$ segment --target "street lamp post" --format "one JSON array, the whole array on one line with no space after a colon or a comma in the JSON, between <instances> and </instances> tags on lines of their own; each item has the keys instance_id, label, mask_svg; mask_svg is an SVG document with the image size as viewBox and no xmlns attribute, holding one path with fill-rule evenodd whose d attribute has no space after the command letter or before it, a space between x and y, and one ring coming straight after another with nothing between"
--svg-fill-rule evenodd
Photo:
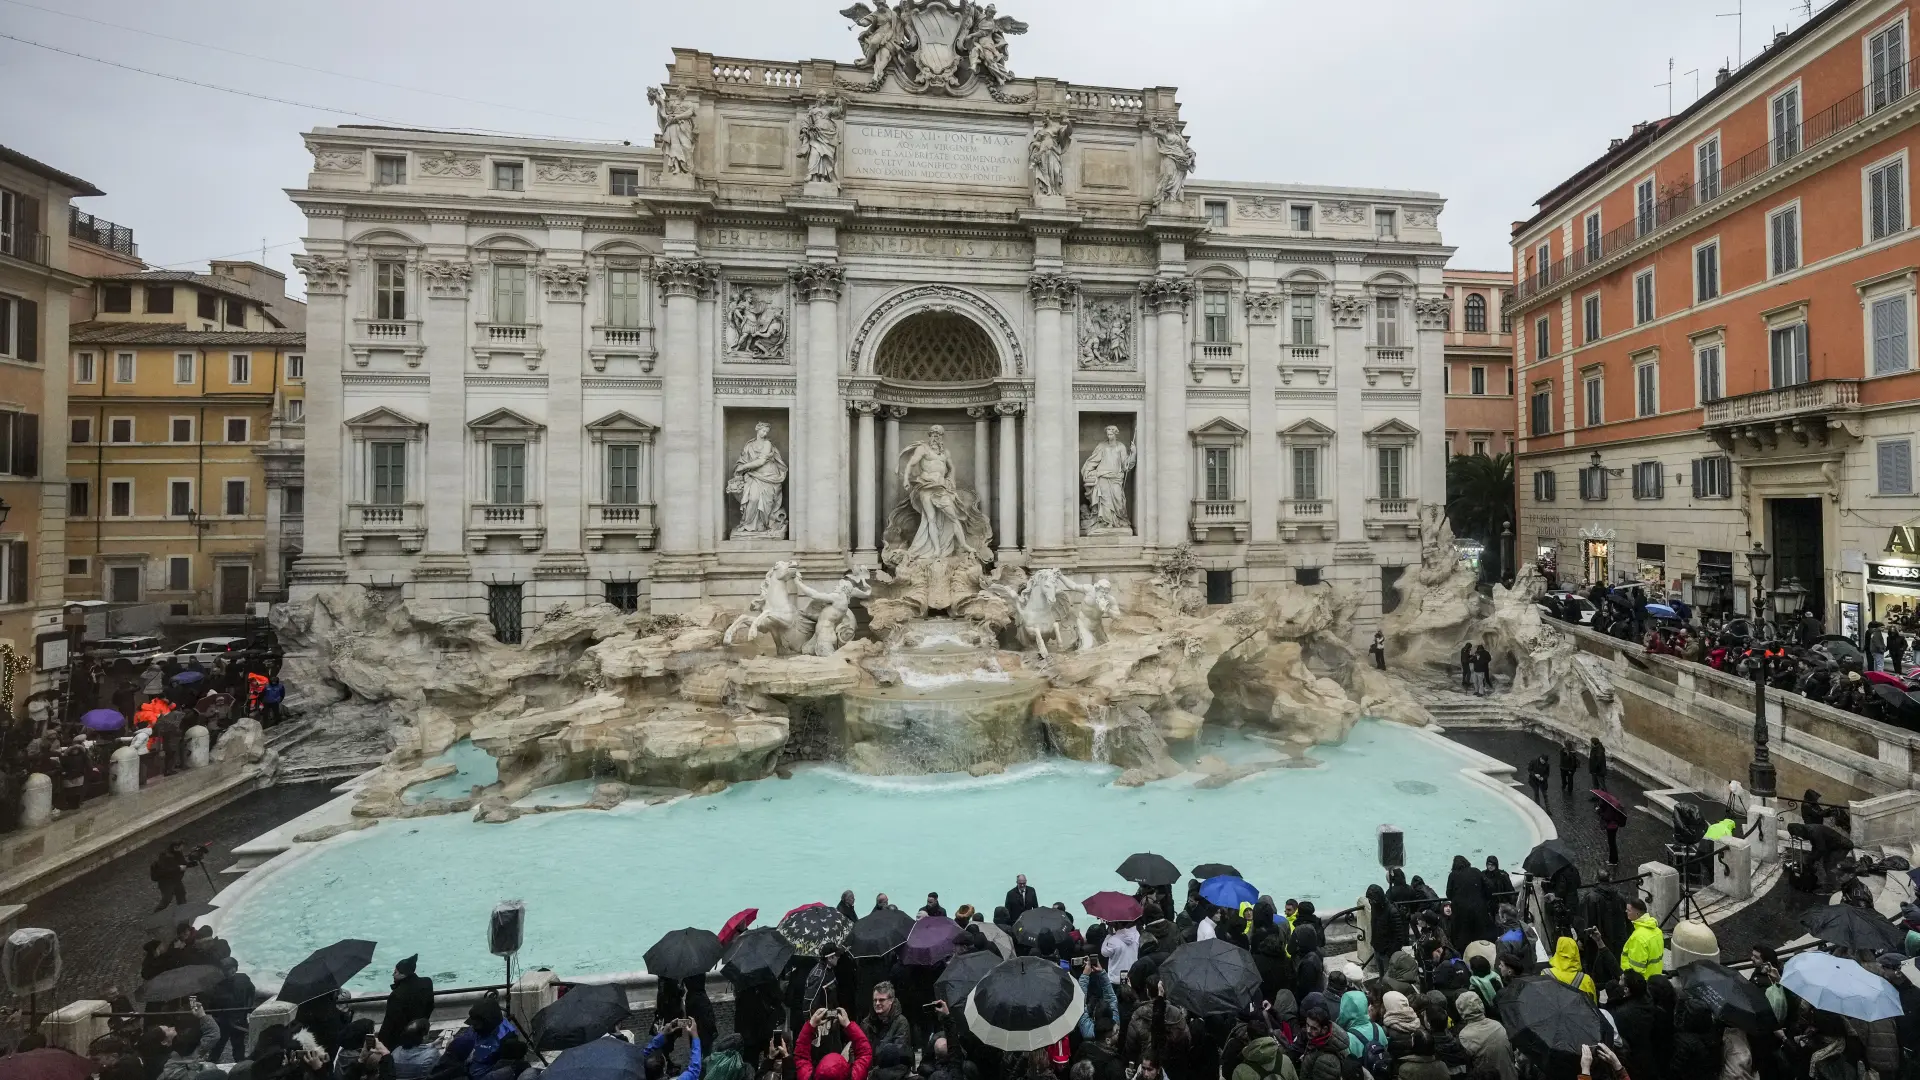
<instances>
[{"instance_id":1,"label":"street lamp post","mask_svg":"<svg viewBox=\"0 0 1920 1080\"><path fill-rule=\"evenodd\" d=\"M1510 520L1503 522L1500 540L1499 556L1501 561L1501 581L1512 583L1517 577L1516 552L1512 523Z\"/></svg>"},{"instance_id":2,"label":"street lamp post","mask_svg":"<svg viewBox=\"0 0 1920 1080\"><path fill-rule=\"evenodd\" d=\"M1749 766L1749 787L1753 796L1765 800L1776 795L1776 773L1768 747L1769 736L1766 712L1766 691L1769 663L1764 650L1752 662L1754 694L1753 758ZM1747 555L1753 586L1753 599L1749 609L1756 613L1766 604L1764 583L1771 556L1757 541Z\"/></svg>"}]
</instances>

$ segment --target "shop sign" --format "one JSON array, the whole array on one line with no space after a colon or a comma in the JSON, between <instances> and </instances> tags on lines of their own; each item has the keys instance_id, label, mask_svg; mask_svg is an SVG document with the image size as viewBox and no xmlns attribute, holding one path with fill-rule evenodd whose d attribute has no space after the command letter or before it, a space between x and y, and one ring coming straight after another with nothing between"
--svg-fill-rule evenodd
<instances>
[{"instance_id":1,"label":"shop sign","mask_svg":"<svg viewBox=\"0 0 1920 1080\"><path fill-rule=\"evenodd\" d=\"M1884 551L1888 554L1920 557L1920 526L1907 525L1893 527L1890 531Z\"/></svg>"},{"instance_id":2,"label":"shop sign","mask_svg":"<svg viewBox=\"0 0 1920 1080\"><path fill-rule=\"evenodd\" d=\"M1920 565L1877 563L1868 563L1867 567L1868 585L1891 585L1912 588L1920 588Z\"/></svg>"}]
</instances>

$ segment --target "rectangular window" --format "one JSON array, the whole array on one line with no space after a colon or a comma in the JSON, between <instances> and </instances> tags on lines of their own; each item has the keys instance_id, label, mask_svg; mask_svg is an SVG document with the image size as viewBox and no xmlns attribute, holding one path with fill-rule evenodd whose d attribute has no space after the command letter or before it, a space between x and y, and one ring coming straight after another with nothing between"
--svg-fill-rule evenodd
<instances>
[{"instance_id":1,"label":"rectangular window","mask_svg":"<svg viewBox=\"0 0 1920 1080\"><path fill-rule=\"evenodd\" d=\"M170 441L177 443L190 443L194 441L193 432L194 420L190 417L173 417L170 422Z\"/></svg>"},{"instance_id":2,"label":"rectangular window","mask_svg":"<svg viewBox=\"0 0 1920 1080\"><path fill-rule=\"evenodd\" d=\"M1488 456L1488 440L1484 439L1473 439L1470 444L1470 454L1476 456Z\"/></svg>"},{"instance_id":3,"label":"rectangular window","mask_svg":"<svg viewBox=\"0 0 1920 1080\"><path fill-rule=\"evenodd\" d=\"M1698 353L1699 399L1702 405L1720 400L1724 394L1724 364L1722 347L1718 345L1701 348Z\"/></svg>"},{"instance_id":4,"label":"rectangular window","mask_svg":"<svg viewBox=\"0 0 1920 1080\"><path fill-rule=\"evenodd\" d=\"M1772 329L1769 334L1772 387L1777 388L1806 383L1809 379L1807 326L1804 322Z\"/></svg>"},{"instance_id":5,"label":"rectangular window","mask_svg":"<svg viewBox=\"0 0 1920 1080\"><path fill-rule=\"evenodd\" d=\"M304 398L287 398L285 406L285 419L291 423L300 423L304 421Z\"/></svg>"},{"instance_id":6,"label":"rectangular window","mask_svg":"<svg viewBox=\"0 0 1920 1080\"><path fill-rule=\"evenodd\" d=\"M1870 240L1879 240L1906 229L1906 189L1904 181L1904 162L1896 160L1874 169L1868 175L1868 203L1867 214Z\"/></svg>"},{"instance_id":7,"label":"rectangular window","mask_svg":"<svg viewBox=\"0 0 1920 1080\"><path fill-rule=\"evenodd\" d=\"M134 420L130 417L115 417L109 419L109 442L117 444L127 444L134 442Z\"/></svg>"},{"instance_id":8,"label":"rectangular window","mask_svg":"<svg viewBox=\"0 0 1920 1080\"><path fill-rule=\"evenodd\" d=\"M240 299L231 297L226 300L225 310L226 314L225 325L236 327L244 327L246 323L246 302Z\"/></svg>"},{"instance_id":9,"label":"rectangular window","mask_svg":"<svg viewBox=\"0 0 1920 1080\"><path fill-rule=\"evenodd\" d=\"M1905 42L1906 24L1904 20L1871 37L1867 40L1871 81L1871 108L1877 110L1901 98L1905 93Z\"/></svg>"},{"instance_id":10,"label":"rectangular window","mask_svg":"<svg viewBox=\"0 0 1920 1080\"><path fill-rule=\"evenodd\" d=\"M171 314L174 310L174 288L170 285L150 285L145 288L145 313Z\"/></svg>"},{"instance_id":11,"label":"rectangular window","mask_svg":"<svg viewBox=\"0 0 1920 1080\"><path fill-rule=\"evenodd\" d=\"M1291 297L1291 343L1295 345L1308 346L1316 343L1316 297L1312 294L1296 294Z\"/></svg>"},{"instance_id":12,"label":"rectangular window","mask_svg":"<svg viewBox=\"0 0 1920 1080\"><path fill-rule=\"evenodd\" d=\"M1395 212L1391 210L1375 210L1376 235L1378 239L1388 240L1395 238Z\"/></svg>"},{"instance_id":13,"label":"rectangular window","mask_svg":"<svg viewBox=\"0 0 1920 1080\"><path fill-rule=\"evenodd\" d=\"M92 417L72 417L70 421L70 442L76 444L85 444L92 442Z\"/></svg>"},{"instance_id":14,"label":"rectangular window","mask_svg":"<svg viewBox=\"0 0 1920 1080\"><path fill-rule=\"evenodd\" d=\"M1905 371L1910 367L1908 335L1908 297L1904 292L1875 299L1870 305L1872 340L1872 374L1881 375Z\"/></svg>"},{"instance_id":15,"label":"rectangular window","mask_svg":"<svg viewBox=\"0 0 1920 1080\"><path fill-rule=\"evenodd\" d=\"M287 486L283 492L283 515L288 516L301 516L304 512L304 486Z\"/></svg>"},{"instance_id":16,"label":"rectangular window","mask_svg":"<svg viewBox=\"0 0 1920 1080\"><path fill-rule=\"evenodd\" d=\"M406 291L406 268L403 262L395 260L382 260L375 263L375 318L383 320L404 320L407 316Z\"/></svg>"},{"instance_id":17,"label":"rectangular window","mask_svg":"<svg viewBox=\"0 0 1920 1080\"><path fill-rule=\"evenodd\" d=\"M1604 421L1603 405L1604 397L1604 385L1602 377L1594 376L1583 380L1584 427L1599 427Z\"/></svg>"},{"instance_id":18,"label":"rectangular window","mask_svg":"<svg viewBox=\"0 0 1920 1080\"><path fill-rule=\"evenodd\" d=\"M384 186L400 185L406 183L406 168L407 160L404 155L375 155L376 184Z\"/></svg>"},{"instance_id":19,"label":"rectangular window","mask_svg":"<svg viewBox=\"0 0 1920 1080\"><path fill-rule=\"evenodd\" d=\"M1384 347L1397 347L1400 343L1399 322L1399 303L1397 297L1383 296L1375 300L1375 315L1376 345Z\"/></svg>"},{"instance_id":20,"label":"rectangular window","mask_svg":"<svg viewBox=\"0 0 1920 1080\"><path fill-rule=\"evenodd\" d=\"M508 191L524 191L525 180L524 164L519 162L495 162L493 169L493 186L495 190Z\"/></svg>"},{"instance_id":21,"label":"rectangular window","mask_svg":"<svg viewBox=\"0 0 1920 1080\"><path fill-rule=\"evenodd\" d=\"M614 196L633 197L639 194L640 183L638 170L613 168L609 170L609 193Z\"/></svg>"},{"instance_id":22,"label":"rectangular window","mask_svg":"<svg viewBox=\"0 0 1920 1080\"><path fill-rule=\"evenodd\" d=\"M1578 473L1579 478L1580 498L1585 501L1604 501L1607 496L1607 475L1604 467L1594 466L1580 469Z\"/></svg>"},{"instance_id":23,"label":"rectangular window","mask_svg":"<svg viewBox=\"0 0 1920 1080\"><path fill-rule=\"evenodd\" d=\"M1777 165L1799 153L1801 135L1799 89L1795 87L1783 92L1772 100L1772 161Z\"/></svg>"},{"instance_id":24,"label":"rectangular window","mask_svg":"<svg viewBox=\"0 0 1920 1080\"><path fill-rule=\"evenodd\" d=\"M1310 586L1317 585L1322 583L1321 567L1295 567L1295 584L1303 586Z\"/></svg>"},{"instance_id":25,"label":"rectangular window","mask_svg":"<svg viewBox=\"0 0 1920 1080\"><path fill-rule=\"evenodd\" d=\"M1543 315L1536 320L1535 327L1535 344L1534 353L1536 360L1544 360L1549 358L1552 350L1550 336L1551 323L1549 317Z\"/></svg>"},{"instance_id":26,"label":"rectangular window","mask_svg":"<svg viewBox=\"0 0 1920 1080\"><path fill-rule=\"evenodd\" d=\"M525 471L526 447L524 443L492 443L490 449L492 470L491 501L495 504L521 504L525 502Z\"/></svg>"},{"instance_id":27,"label":"rectangular window","mask_svg":"<svg viewBox=\"0 0 1920 1080\"><path fill-rule=\"evenodd\" d=\"M1296 500L1316 500L1320 497L1318 486L1318 448L1309 446L1297 446L1292 448L1293 494Z\"/></svg>"},{"instance_id":28,"label":"rectangular window","mask_svg":"<svg viewBox=\"0 0 1920 1080\"><path fill-rule=\"evenodd\" d=\"M304 380L304 355L299 353L291 353L286 356L285 366L286 370L286 375L289 380Z\"/></svg>"},{"instance_id":29,"label":"rectangular window","mask_svg":"<svg viewBox=\"0 0 1920 1080\"><path fill-rule=\"evenodd\" d=\"M640 448L639 444L610 444L607 448L608 473L607 484L607 502L619 505L634 505L639 503L639 468Z\"/></svg>"},{"instance_id":30,"label":"rectangular window","mask_svg":"<svg viewBox=\"0 0 1920 1080\"><path fill-rule=\"evenodd\" d=\"M1910 439L1888 439L1876 443L1877 493L1883 495L1905 495L1913 493L1912 472L1912 445Z\"/></svg>"},{"instance_id":31,"label":"rectangular window","mask_svg":"<svg viewBox=\"0 0 1920 1080\"><path fill-rule=\"evenodd\" d=\"M1541 470L1534 473L1534 497L1537 502L1550 502L1556 500L1556 474L1550 470Z\"/></svg>"},{"instance_id":32,"label":"rectangular window","mask_svg":"<svg viewBox=\"0 0 1920 1080\"><path fill-rule=\"evenodd\" d=\"M1470 367L1470 393L1474 395L1485 395L1487 391L1486 368L1479 366Z\"/></svg>"},{"instance_id":33,"label":"rectangular window","mask_svg":"<svg viewBox=\"0 0 1920 1080\"><path fill-rule=\"evenodd\" d=\"M251 380L251 358L249 353L231 353L230 358L230 370L229 379L230 383L237 385L249 384Z\"/></svg>"},{"instance_id":34,"label":"rectangular window","mask_svg":"<svg viewBox=\"0 0 1920 1080\"><path fill-rule=\"evenodd\" d=\"M101 310L106 313L132 313L132 286L123 284L115 285L104 285L101 291Z\"/></svg>"},{"instance_id":35,"label":"rectangular window","mask_svg":"<svg viewBox=\"0 0 1920 1080\"><path fill-rule=\"evenodd\" d=\"M1726 455L1695 459L1692 463L1692 478L1693 494L1695 498L1727 498L1731 496L1731 460Z\"/></svg>"},{"instance_id":36,"label":"rectangular window","mask_svg":"<svg viewBox=\"0 0 1920 1080\"><path fill-rule=\"evenodd\" d=\"M1379 497L1383 499L1404 499L1403 472L1403 462L1404 448L1396 447L1378 447L1378 469Z\"/></svg>"},{"instance_id":37,"label":"rectangular window","mask_svg":"<svg viewBox=\"0 0 1920 1080\"><path fill-rule=\"evenodd\" d=\"M168 564L167 589L171 591L189 591L191 587L191 558L187 556L169 556Z\"/></svg>"},{"instance_id":38,"label":"rectangular window","mask_svg":"<svg viewBox=\"0 0 1920 1080\"><path fill-rule=\"evenodd\" d=\"M219 297L215 294L202 291L196 293L196 311L198 318L208 321L216 321L219 317Z\"/></svg>"},{"instance_id":39,"label":"rectangular window","mask_svg":"<svg viewBox=\"0 0 1920 1080\"><path fill-rule=\"evenodd\" d=\"M493 322L522 325L528 321L528 269L523 265L496 265L493 270Z\"/></svg>"},{"instance_id":40,"label":"rectangular window","mask_svg":"<svg viewBox=\"0 0 1920 1080\"><path fill-rule=\"evenodd\" d=\"M641 272L636 269L612 269L607 272L607 325L614 327L631 328L641 326Z\"/></svg>"},{"instance_id":41,"label":"rectangular window","mask_svg":"<svg viewBox=\"0 0 1920 1080\"><path fill-rule=\"evenodd\" d=\"M1297 232L1308 233L1312 231L1313 225L1313 209L1311 205L1295 204L1290 207L1290 213L1293 230Z\"/></svg>"},{"instance_id":42,"label":"rectangular window","mask_svg":"<svg viewBox=\"0 0 1920 1080\"><path fill-rule=\"evenodd\" d=\"M191 481L181 480L169 481L169 494L168 515L175 517L184 517L193 509L192 486Z\"/></svg>"},{"instance_id":43,"label":"rectangular window","mask_svg":"<svg viewBox=\"0 0 1920 1080\"><path fill-rule=\"evenodd\" d=\"M1772 277L1797 269L1800 265L1800 233L1797 207L1790 206L1774 212L1769 218L1769 243L1771 250L1770 266Z\"/></svg>"},{"instance_id":44,"label":"rectangular window","mask_svg":"<svg viewBox=\"0 0 1920 1080\"><path fill-rule=\"evenodd\" d=\"M1584 245L1586 262L1591 263L1601 259L1602 235L1602 220L1600 212L1596 210L1586 216L1584 224Z\"/></svg>"},{"instance_id":45,"label":"rectangular window","mask_svg":"<svg viewBox=\"0 0 1920 1080\"><path fill-rule=\"evenodd\" d=\"M117 480L109 482L109 515L116 517L129 517L132 513L132 481Z\"/></svg>"},{"instance_id":46,"label":"rectangular window","mask_svg":"<svg viewBox=\"0 0 1920 1080\"><path fill-rule=\"evenodd\" d=\"M87 577L90 572L90 561L86 556L67 559L67 576Z\"/></svg>"},{"instance_id":47,"label":"rectangular window","mask_svg":"<svg viewBox=\"0 0 1920 1080\"><path fill-rule=\"evenodd\" d=\"M131 352L121 352L115 354L114 373L114 382L121 384L130 384L134 382L136 377L136 354Z\"/></svg>"},{"instance_id":48,"label":"rectangular window","mask_svg":"<svg viewBox=\"0 0 1920 1080\"><path fill-rule=\"evenodd\" d=\"M1637 184L1635 191L1636 223L1636 236L1645 236L1656 228L1656 195L1654 179L1650 177Z\"/></svg>"},{"instance_id":49,"label":"rectangular window","mask_svg":"<svg viewBox=\"0 0 1920 1080\"><path fill-rule=\"evenodd\" d=\"M1550 386L1534 391L1530 397L1529 410L1529 435L1534 436L1543 436L1552 433L1552 392Z\"/></svg>"},{"instance_id":50,"label":"rectangular window","mask_svg":"<svg viewBox=\"0 0 1920 1080\"><path fill-rule=\"evenodd\" d=\"M68 516L73 517L87 517L92 513L90 484L86 481L70 481L68 495Z\"/></svg>"},{"instance_id":51,"label":"rectangular window","mask_svg":"<svg viewBox=\"0 0 1920 1080\"><path fill-rule=\"evenodd\" d=\"M1718 135L1701 142L1696 148L1696 166L1698 201L1703 203L1717 197L1720 189L1720 143Z\"/></svg>"},{"instance_id":52,"label":"rectangular window","mask_svg":"<svg viewBox=\"0 0 1920 1080\"><path fill-rule=\"evenodd\" d=\"M74 379L75 383L89 384L94 383L97 378L96 355L91 352L76 353L74 367Z\"/></svg>"},{"instance_id":53,"label":"rectangular window","mask_svg":"<svg viewBox=\"0 0 1920 1080\"><path fill-rule=\"evenodd\" d=\"M1663 497L1663 471L1660 461L1636 462L1633 471L1633 497L1637 499L1659 499Z\"/></svg>"},{"instance_id":54,"label":"rectangular window","mask_svg":"<svg viewBox=\"0 0 1920 1080\"><path fill-rule=\"evenodd\" d=\"M197 379L197 352L177 352L175 358L174 382L178 385L190 385Z\"/></svg>"},{"instance_id":55,"label":"rectangular window","mask_svg":"<svg viewBox=\"0 0 1920 1080\"><path fill-rule=\"evenodd\" d=\"M1443 366L1442 370L1443 382L1443 394L1452 394L1452 366L1449 364Z\"/></svg>"},{"instance_id":56,"label":"rectangular window","mask_svg":"<svg viewBox=\"0 0 1920 1080\"><path fill-rule=\"evenodd\" d=\"M1700 245L1694 252L1695 296L1696 303L1714 299L1720 294L1720 276L1718 242Z\"/></svg>"},{"instance_id":57,"label":"rectangular window","mask_svg":"<svg viewBox=\"0 0 1920 1080\"><path fill-rule=\"evenodd\" d=\"M1223 201L1207 200L1204 205L1207 222L1210 227L1223 228L1227 225L1228 204Z\"/></svg>"},{"instance_id":58,"label":"rectangular window","mask_svg":"<svg viewBox=\"0 0 1920 1080\"><path fill-rule=\"evenodd\" d=\"M1654 271L1650 268L1634 276L1634 301L1636 325L1642 325L1655 319Z\"/></svg>"},{"instance_id":59,"label":"rectangular window","mask_svg":"<svg viewBox=\"0 0 1920 1080\"><path fill-rule=\"evenodd\" d=\"M229 443L244 443L249 441L250 431L250 422L248 417L227 417L225 423L225 441Z\"/></svg>"},{"instance_id":60,"label":"rectangular window","mask_svg":"<svg viewBox=\"0 0 1920 1080\"><path fill-rule=\"evenodd\" d=\"M247 482L243 479L227 479L224 486L224 513L228 516L237 517L246 515L247 501Z\"/></svg>"},{"instance_id":61,"label":"rectangular window","mask_svg":"<svg viewBox=\"0 0 1920 1080\"><path fill-rule=\"evenodd\" d=\"M1233 499L1230 449L1225 447L1204 447L1203 452L1203 485L1206 499L1210 501L1224 501Z\"/></svg>"},{"instance_id":62,"label":"rectangular window","mask_svg":"<svg viewBox=\"0 0 1920 1080\"><path fill-rule=\"evenodd\" d=\"M1598 292L1583 298L1583 343L1591 343L1598 340L1602 335L1601 328L1601 298Z\"/></svg>"},{"instance_id":63,"label":"rectangular window","mask_svg":"<svg viewBox=\"0 0 1920 1080\"><path fill-rule=\"evenodd\" d=\"M370 492L372 503L380 505L398 505L405 501L406 444L402 442L375 442L370 444Z\"/></svg>"},{"instance_id":64,"label":"rectangular window","mask_svg":"<svg viewBox=\"0 0 1920 1080\"><path fill-rule=\"evenodd\" d=\"M1539 286L1544 288L1551 280L1551 243L1544 243L1538 246L1536 253L1537 267L1537 279Z\"/></svg>"},{"instance_id":65,"label":"rectangular window","mask_svg":"<svg viewBox=\"0 0 1920 1080\"><path fill-rule=\"evenodd\" d=\"M1229 341L1228 294L1224 291L1211 290L1203 293L1203 341L1210 343L1225 343Z\"/></svg>"},{"instance_id":66,"label":"rectangular window","mask_svg":"<svg viewBox=\"0 0 1920 1080\"><path fill-rule=\"evenodd\" d=\"M1635 369L1636 415L1643 418L1657 415L1659 411L1658 366L1657 361L1640 363Z\"/></svg>"},{"instance_id":67,"label":"rectangular window","mask_svg":"<svg viewBox=\"0 0 1920 1080\"><path fill-rule=\"evenodd\" d=\"M634 581L606 581L605 585L604 596L607 603L624 612L631 613L637 611L638 601L638 583Z\"/></svg>"}]
</instances>

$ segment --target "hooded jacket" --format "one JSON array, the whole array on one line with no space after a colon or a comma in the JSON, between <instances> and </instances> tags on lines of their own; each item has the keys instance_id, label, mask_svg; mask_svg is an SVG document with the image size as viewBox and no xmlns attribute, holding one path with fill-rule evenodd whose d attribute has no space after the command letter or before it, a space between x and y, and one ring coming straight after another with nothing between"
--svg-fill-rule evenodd
<instances>
[{"instance_id":1,"label":"hooded jacket","mask_svg":"<svg viewBox=\"0 0 1920 1080\"><path fill-rule=\"evenodd\" d=\"M1651 914L1643 914L1632 922L1632 930L1621 952L1621 969L1636 971L1649 978L1663 973L1663 964L1665 949L1665 939L1656 921Z\"/></svg>"},{"instance_id":2,"label":"hooded jacket","mask_svg":"<svg viewBox=\"0 0 1920 1080\"><path fill-rule=\"evenodd\" d=\"M1393 990L1408 996L1418 991L1419 973L1417 958L1409 951L1402 950L1392 954L1388 962L1385 980L1386 985Z\"/></svg>"},{"instance_id":3,"label":"hooded jacket","mask_svg":"<svg viewBox=\"0 0 1920 1080\"><path fill-rule=\"evenodd\" d=\"M1517 1073L1507 1032L1499 1022L1488 1017L1482 999L1478 993L1468 992L1457 996L1455 1005L1459 1018L1457 1036L1462 1047L1471 1058L1469 1075L1497 1080L1516 1080Z\"/></svg>"},{"instance_id":4,"label":"hooded jacket","mask_svg":"<svg viewBox=\"0 0 1920 1080\"><path fill-rule=\"evenodd\" d=\"M1140 947L1140 932L1135 926L1127 926L1111 931L1101 943L1100 950L1111 978L1117 980L1125 980L1128 972L1137 960Z\"/></svg>"},{"instance_id":5,"label":"hooded jacket","mask_svg":"<svg viewBox=\"0 0 1920 1080\"><path fill-rule=\"evenodd\" d=\"M1385 1046L1388 1041L1388 1032L1380 1025L1371 1021L1368 1015L1368 1000L1364 991L1350 990L1342 994L1337 1023L1350 1034L1349 1055L1361 1059L1368 1044Z\"/></svg>"},{"instance_id":6,"label":"hooded jacket","mask_svg":"<svg viewBox=\"0 0 1920 1080\"><path fill-rule=\"evenodd\" d=\"M1230 1080L1262 1080L1269 1077L1278 1077L1284 1080L1295 1080L1297 1074L1292 1062L1281 1050L1277 1041L1272 1036L1264 1036L1247 1043L1241 1053L1240 1062L1232 1071Z\"/></svg>"},{"instance_id":7,"label":"hooded jacket","mask_svg":"<svg viewBox=\"0 0 1920 1080\"><path fill-rule=\"evenodd\" d=\"M1554 953L1549 963L1549 970L1555 979L1586 994L1597 1003L1597 988L1593 978L1582 971L1578 946L1573 938L1563 936L1557 940Z\"/></svg>"},{"instance_id":8,"label":"hooded jacket","mask_svg":"<svg viewBox=\"0 0 1920 1080\"><path fill-rule=\"evenodd\" d=\"M1406 994L1396 990L1389 990L1382 997L1383 1015L1382 1023L1390 1035L1408 1034L1423 1028L1419 1018L1415 1013ZM1345 1000L1343 996L1343 1021L1345 1017Z\"/></svg>"}]
</instances>

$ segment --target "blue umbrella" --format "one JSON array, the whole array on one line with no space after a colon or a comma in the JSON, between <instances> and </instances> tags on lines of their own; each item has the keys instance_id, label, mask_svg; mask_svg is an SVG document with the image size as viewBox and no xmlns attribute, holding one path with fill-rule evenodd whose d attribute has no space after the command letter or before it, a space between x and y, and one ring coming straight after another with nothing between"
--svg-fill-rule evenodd
<instances>
[{"instance_id":1,"label":"blue umbrella","mask_svg":"<svg viewBox=\"0 0 1920 1080\"><path fill-rule=\"evenodd\" d=\"M1654 603L1650 603L1645 606L1646 613L1658 618L1673 619L1678 617L1677 612L1669 605Z\"/></svg>"},{"instance_id":2,"label":"blue umbrella","mask_svg":"<svg viewBox=\"0 0 1920 1080\"><path fill-rule=\"evenodd\" d=\"M1243 879L1235 876L1222 875L1206 879L1201 885L1199 891L1202 898L1215 906L1236 910L1244 903L1255 903L1259 897L1258 889Z\"/></svg>"},{"instance_id":3,"label":"blue umbrella","mask_svg":"<svg viewBox=\"0 0 1920 1080\"><path fill-rule=\"evenodd\" d=\"M118 731L125 727L126 723L125 717L119 711L103 708L89 711L82 715L81 722L83 728L90 731L105 732Z\"/></svg>"},{"instance_id":4,"label":"blue umbrella","mask_svg":"<svg viewBox=\"0 0 1920 1080\"><path fill-rule=\"evenodd\" d=\"M1868 970L1857 962L1822 952L1808 951L1792 956L1782 970L1781 985L1799 996L1814 1008L1867 1022L1898 1017L1904 1014L1899 995L1891 983Z\"/></svg>"},{"instance_id":5,"label":"blue umbrella","mask_svg":"<svg viewBox=\"0 0 1920 1080\"><path fill-rule=\"evenodd\" d=\"M558 1080L644 1080L646 1075L645 1058L641 1048L616 1037L604 1036L561 1052L542 1075Z\"/></svg>"},{"instance_id":6,"label":"blue umbrella","mask_svg":"<svg viewBox=\"0 0 1920 1080\"><path fill-rule=\"evenodd\" d=\"M204 680L205 676L201 671L187 670L178 673L173 676L171 681L177 684L188 684Z\"/></svg>"}]
</instances>

